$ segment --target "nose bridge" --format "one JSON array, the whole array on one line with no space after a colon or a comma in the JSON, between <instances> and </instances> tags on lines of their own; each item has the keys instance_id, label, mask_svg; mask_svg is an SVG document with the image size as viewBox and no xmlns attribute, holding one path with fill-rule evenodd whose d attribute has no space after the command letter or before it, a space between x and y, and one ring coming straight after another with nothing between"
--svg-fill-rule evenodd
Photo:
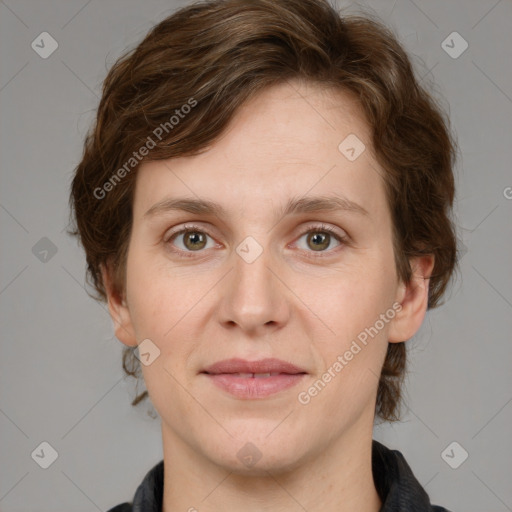
<instances>
[{"instance_id":1,"label":"nose bridge","mask_svg":"<svg viewBox=\"0 0 512 512\"><path fill-rule=\"evenodd\" d=\"M246 237L236 248L233 254L233 260L234 268L223 298L225 302L224 309L227 316L226 320L233 321L245 329L253 329L271 322L281 322L284 309L283 297L278 296L282 291L274 273L276 265L273 259L268 243L270 237L261 235L259 238L261 242L250 236Z\"/></svg>"}]
</instances>

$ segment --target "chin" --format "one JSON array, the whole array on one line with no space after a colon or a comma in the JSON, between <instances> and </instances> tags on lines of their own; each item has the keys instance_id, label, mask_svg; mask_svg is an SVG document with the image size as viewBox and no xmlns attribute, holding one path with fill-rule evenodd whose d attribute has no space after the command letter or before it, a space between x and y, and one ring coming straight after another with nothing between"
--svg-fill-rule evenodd
<instances>
[{"instance_id":1,"label":"chin","mask_svg":"<svg viewBox=\"0 0 512 512\"><path fill-rule=\"evenodd\" d=\"M237 441L217 447L219 451L211 455L211 459L217 464L230 472L241 475L264 476L275 475L292 471L302 465L306 454L304 450L307 441L312 439L294 440L289 434L282 436L277 436L273 439L267 435L270 430L256 435L237 436Z\"/></svg>"}]
</instances>

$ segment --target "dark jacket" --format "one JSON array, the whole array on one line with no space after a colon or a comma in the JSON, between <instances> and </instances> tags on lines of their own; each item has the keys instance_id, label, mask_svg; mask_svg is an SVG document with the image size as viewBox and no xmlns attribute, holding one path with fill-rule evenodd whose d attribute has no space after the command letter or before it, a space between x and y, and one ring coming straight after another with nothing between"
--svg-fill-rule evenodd
<instances>
[{"instance_id":1,"label":"dark jacket","mask_svg":"<svg viewBox=\"0 0 512 512\"><path fill-rule=\"evenodd\" d=\"M431 505L428 496L414 476L411 469L399 451L389 449L373 439L372 450L372 470L376 489L382 502L381 512L449 512L443 507ZM162 460L148 472L136 492L132 503L127 502L112 508L107 512L161 512L163 495L163 479L164 464Z\"/></svg>"}]
</instances>

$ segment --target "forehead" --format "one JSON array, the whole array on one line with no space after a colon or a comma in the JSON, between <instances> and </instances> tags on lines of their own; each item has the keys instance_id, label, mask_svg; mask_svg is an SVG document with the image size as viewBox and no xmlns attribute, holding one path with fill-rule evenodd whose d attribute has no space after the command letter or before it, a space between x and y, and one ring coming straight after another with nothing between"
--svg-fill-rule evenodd
<instances>
[{"instance_id":1,"label":"forehead","mask_svg":"<svg viewBox=\"0 0 512 512\"><path fill-rule=\"evenodd\" d=\"M252 202L262 205L277 202L284 203L291 197L302 196L310 190L317 195L333 194L356 201L371 202L380 192L380 169L373 155L371 145L371 130L353 96L344 91L329 89L313 84L294 82L287 82L263 90L240 107L224 132L207 150L198 155L144 163L138 168L135 200L135 207L139 217L158 201L168 196L183 196L222 201L229 211L230 204L239 212L248 208Z\"/></svg>"},{"instance_id":2,"label":"forehead","mask_svg":"<svg viewBox=\"0 0 512 512\"><path fill-rule=\"evenodd\" d=\"M235 148L242 148L249 151L253 148L261 154L274 156L276 160L287 157L291 159L315 162L320 151L324 151L336 158L340 155L338 145L347 135L352 134L365 141L368 149L371 136L371 130L353 93L308 82L289 81L264 89L239 108L235 116L217 144L236 153Z\"/></svg>"}]
</instances>

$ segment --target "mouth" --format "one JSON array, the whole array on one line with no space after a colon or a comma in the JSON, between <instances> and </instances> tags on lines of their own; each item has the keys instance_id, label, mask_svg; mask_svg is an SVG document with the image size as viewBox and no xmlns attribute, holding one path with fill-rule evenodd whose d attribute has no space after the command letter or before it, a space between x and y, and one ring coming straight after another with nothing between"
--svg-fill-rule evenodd
<instances>
[{"instance_id":1,"label":"mouth","mask_svg":"<svg viewBox=\"0 0 512 512\"><path fill-rule=\"evenodd\" d=\"M241 359L231 359L218 362L208 367L200 373L204 375L218 388L240 399L261 399L289 389L297 384L307 375L306 371L290 363L276 359L265 359L258 361L249 361Z\"/></svg>"}]
</instances>

